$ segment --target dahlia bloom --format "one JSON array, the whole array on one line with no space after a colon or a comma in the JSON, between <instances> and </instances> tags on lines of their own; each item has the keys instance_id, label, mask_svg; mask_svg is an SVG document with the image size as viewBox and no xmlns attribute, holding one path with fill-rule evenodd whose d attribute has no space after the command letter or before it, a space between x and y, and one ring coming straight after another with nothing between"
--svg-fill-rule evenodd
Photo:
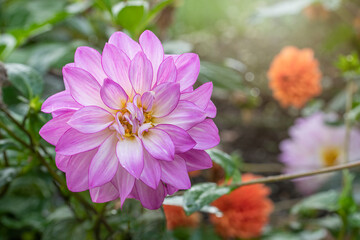
<instances>
[{"instance_id":1,"label":"dahlia bloom","mask_svg":"<svg viewBox=\"0 0 360 240\"><path fill-rule=\"evenodd\" d=\"M172 230L181 227L195 228L199 226L201 219L201 214L197 212L194 213L189 216L186 215L184 210L183 208L179 206L167 205L163 205L164 212L166 219L167 225L167 229Z\"/></svg>"},{"instance_id":2,"label":"dahlia bloom","mask_svg":"<svg viewBox=\"0 0 360 240\"><path fill-rule=\"evenodd\" d=\"M240 187L230 193L231 194L224 195L213 202L212 205L218 208L223 214L222 218L215 215L210 215L210 221L214 224L216 232L224 238L254 238L260 236L264 227L268 222L269 216L273 209L273 202L267 197L270 193L270 189L266 186L262 184L254 184ZM258 178L257 176L250 174L246 174L242 175L242 182L249 181Z\"/></svg>"},{"instance_id":3,"label":"dahlia bloom","mask_svg":"<svg viewBox=\"0 0 360 240\"><path fill-rule=\"evenodd\" d=\"M336 165L344 161L344 145L345 133L346 131L344 126L338 126L336 127L327 125L324 121L326 116L324 113L316 113L309 117L305 118L301 118L296 121L295 125L291 127L289 131L290 139L287 139L281 142L280 147L281 152L280 159L285 165L285 173L298 173L305 172ZM308 177L294 180L299 191L304 194L309 194L315 191L333 175L333 173L328 173L310 177ZM360 159L360 150L359 146L360 138L360 133L357 129L352 129L350 136L349 157L349 161L355 161Z\"/></svg>"},{"instance_id":4,"label":"dahlia bloom","mask_svg":"<svg viewBox=\"0 0 360 240\"><path fill-rule=\"evenodd\" d=\"M320 94L321 90L321 73L318 66L318 62L314 57L314 52L310 49L303 49L301 50L294 47L284 47L281 51L273 60L267 75L270 81L269 85L273 92L274 98L278 100L283 107L293 106L300 109L308 100Z\"/></svg>"},{"instance_id":5,"label":"dahlia bloom","mask_svg":"<svg viewBox=\"0 0 360 240\"><path fill-rule=\"evenodd\" d=\"M74 63L67 64L63 69L65 90L49 97L42 105L43 112L52 114L53 118L40 129L40 135L51 144L55 145L57 167L66 174L67 185L70 191L78 192L89 190L93 202L105 202L120 198L122 206L126 198L137 198L147 209L156 209L160 207L165 197L181 189L191 188L188 172L212 167L212 162L209 156L204 150L216 146L219 142L218 130L212 119L216 116L216 108L210 99L213 87L211 81L194 90L193 86L198 76L200 64L198 56L192 53L187 53L180 55L165 55L161 42L152 32L146 31L139 37L139 44L122 32L115 32L106 44L101 54L90 47L80 47L75 51Z\"/></svg>"}]
</instances>

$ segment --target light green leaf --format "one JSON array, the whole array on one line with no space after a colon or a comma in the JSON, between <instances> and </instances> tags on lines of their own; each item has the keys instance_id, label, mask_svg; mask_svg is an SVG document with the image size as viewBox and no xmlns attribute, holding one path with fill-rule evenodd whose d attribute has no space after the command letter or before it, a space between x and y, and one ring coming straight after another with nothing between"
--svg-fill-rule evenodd
<instances>
[{"instance_id":1,"label":"light green leaf","mask_svg":"<svg viewBox=\"0 0 360 240\"><path fill-rule=\"evenodd\" d=\"M131 1L127 2L121 2L114 6L113 9L113 14L116 18L116 23L118 24L129 31L134 35L136 33L136 29L137 29L144 19L147 11L148 9L148 3L144 1Z\"/></svg>"},{"instance_id":2,"label":"light green leaf","mask_svg":"<svg viewBox=\"0 0 360 240\"><path fill-rule=\"evenodd\" d=\"M194 185L191 189L187 190L184 195L184 204L183 206L186 213L186 214L190 215L192 213L201 209L205 206L210 204L215 200L223 195L230 193L231 190L230 187L219 187L214 183L202 183L200 184Z\"/></svg>"},{"instance_id":3,"label":"light green leaf","mask_svg":"<svg viewBox=\"0 0 360 240\"><path fill-rule=\"evenodd\" d=\"M210 156L212 160L213 161L221 166L224 169L226 176L227 181L228 179L233 178L233 182L239 182L241 179L241 175L239 169L239 164L240 164L237 156L231 156L228 154L224 152L217 149L211 149L207 150L207 152Z\"/></svg>"},{"instance_id":4,"label":"light green leaf","mask_svg":"<svg viewBox=\"0 0 360 240\"><path fill-rule=\"evenodd\" d=\"M13 35L9 34L0 34L0 60L5 60L15 48L16 46L16 39Z\"/></svg>"},{"instance_id":5,"label":"light green leaf","mask_svg":"<svg viewBox=\"0 0 360 240\"><path fill-rule=\"evenodd\" d=\"M339 208L337 203L339 198L338 193L334 190L329 190L329 191L318 193L306 198L300 202L295 205L291 210L292 215L293 214L305 214L312 211L316 210L335 211Z\"/></svg>"}]
</instances>

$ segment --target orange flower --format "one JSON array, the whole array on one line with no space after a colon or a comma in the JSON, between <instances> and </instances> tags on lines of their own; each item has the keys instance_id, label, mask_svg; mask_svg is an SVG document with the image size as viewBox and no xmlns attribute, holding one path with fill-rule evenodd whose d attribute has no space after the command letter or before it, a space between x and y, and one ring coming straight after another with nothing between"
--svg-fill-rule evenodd
<instances>
[{"instance_id":1,"label":"orange flower","mask_svg":"<svg viewBox=\"0 0 360 240\"><path fill-rule=\"evenodd\" d=\"M326 20L329 18L330 14L330 12L325 8L323 4L319 3L314 3L304 8L303 12L306 17L310 20Z\"/></svg>"},{"instance_id":2,"label":"orange flower","mask_svg":"<svg viewBox=\"0 0 360 240\"><path fill-rule=\"evenodd\" d=\"M291 105L295 107L300 108L310 99L320 94L321 90L321 72L318 66L318 61L314 58L312 49L303 49L301 50L290 46L282 49L282 50L274 59L268 72L268 78L270 79L269 86L273 91L273 95L281 104L284 107Z\"/></svg>"},{"instance_id":3,"label":"orange flower","mask_svg":"<svg viewBox=\"0 0 360 240\"><path fill-rule=\"evenodd\" d=\"M270 193L270 189L262 184L257 184L240 187L229 194L221 197L213 202L212 205L218 208L223 214L222 218L214 215L210 215L210 220L215 226L217 232L224 238L252 238L260 236L263 228L268 222L269 216L273 209L273 202L267 197ZM258 177L251 174L245 174L241 177L243 182L249 181Z\"/></svg>"},{"instance_id":4,"label":"orange flower","mask_svg":"<svg viewBox=\"0 0 360 240\"><path fill-rule=\"evenodd\" d=\"M199 224L201 220L201 214L197 212L194 213L187 217L182 207L178 206L168 205L163 205L165 215L167 223L167 229L172 230L178 227L185 227L194 228L198 227Z\"/></svg>"},{"instance_id":5,"label":"orange flower","mask_svg":"<svg viewBox=\"0 0 360 240\"><path fill-rule=\"evenodd\" d=\"M192 177L196 177L200 175L201 173L201 171L200 170L197 170L189 172L189 176Z\"/></svg>"}]
</instances>

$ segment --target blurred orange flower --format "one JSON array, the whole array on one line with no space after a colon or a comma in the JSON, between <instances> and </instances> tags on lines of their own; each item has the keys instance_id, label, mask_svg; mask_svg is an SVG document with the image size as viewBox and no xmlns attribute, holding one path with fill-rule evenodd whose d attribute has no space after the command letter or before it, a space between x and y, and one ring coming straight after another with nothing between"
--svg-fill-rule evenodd
<instances>
[{"instance_id":1,"label":"blurred orange flower","mask_svg":"<svg viewBox=\"0 0 360 240\"><path fill-rule=\"evenodd\" d=\"M201 214L197 212L194 213L187 217L182 207L178 206L168 205L163 205L165 215L167 223L167 229L172 230L178 227L185 227L194 228L198 227L201 220Z\"/></svg>"},{"instance_id":2,"label":"blurred orange flower","mask_svg":"<svg viewBox=\"0 0 360 240\"><path fill-rule=\"evenodd\" d=\"M262 184L257 184L240 187L229 194L221 197L213 202L212 205L218 208L223 214L222 218L214 215L210 215L210 220L214 225L218 233L224 238L252 238L260 236L263 228L268 222L269 216L273 209L273 202L267 197L270 193L270 189ZM241 177L243 182L258 178L257 176L250 174L245 174Z\"/></svg>"},{"instance_id":3,"label":"blurred orange flower","mask_svg":"<svg viewBox=\"0 0 360 240\"><path fill-rule=\"evenodd\" d=\"M321 79L322 75L318 66L318 62L314 57L314 52L310 49L303 49L301 50L295 47L289 46L282 49L280 53L275 57L271 64L268 74L270 88L272 89L274 98L278 100L283 107L286 107L291 105L295 107L300 108L310 99L320 94L321 92Z\"/></svg>"},{"instance_id":4,"label":"blurred orange flower","mask_svg":"<svg viewBox=\"0 0 360 240\"><path fill-rule=\"evenodd\" d=\"M325 8L323 4L316 2L304 8L303 12L306 17L310 20L327 20L330 16L330 12Z\"/></svg>"}]
</instances>

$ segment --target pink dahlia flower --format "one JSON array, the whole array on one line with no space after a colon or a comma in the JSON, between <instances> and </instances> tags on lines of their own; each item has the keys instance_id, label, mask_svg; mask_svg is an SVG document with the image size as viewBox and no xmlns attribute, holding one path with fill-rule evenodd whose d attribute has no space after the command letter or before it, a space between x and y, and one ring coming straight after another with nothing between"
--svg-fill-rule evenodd
<instances>
[{"instance_id":1,"label":"pink dahlia flower","mask_svg":"<svg viewBox=\"0 0 360 240\"><path fill-rule=\"evenodd\" d=\"M75 51L74 63L67 64L63 69L65 90L49 97L42 106L42 112L52 113L53 118L40 129L40 135L51 144L55 145L57 167L65 173L69 190L76 192L89 190L93 202L105 202L120 198L122 205L127 197L138 199L147 209L156 209L160 207L165 197L181 189L189 189L191 185L188 172L212 167L212 162L209 156L204 150L216 146L219 142L218 130L212 119L216 116L216 108L210 99L213 87L211 81L194 90L193 85L198 77L200 65L198 55L191 53L179 55L165 55L161 42L152 32L146 31L139 37L139 44L122 32L114 33L104 47L102 54L89 47L80 47Z\"/></svg>"},{"instance_id":2,"label":"pink dahlia flower","mask_svg":"<svg viewBox=\"0 0 360 240\"><path fill-rule=\"evenodd\" d=\"M290 128L289 132L290 138L281 142L280 147L281 151L280 160L286 165L285 172L288 173L298 173L310 171L339 164L344 163L344 145L345 133L346 131L344 126L330 126L325 123L326 118L324 113L317 113L309 117L298 119L295 125ZM320 188L334 173L330 173L306 178L296 179L295 183L299 191L304 194L311 194ZM360 160L360 150L359 146L360 138L360 132L356 129L352 129L350 137L349 157L349 161L356 161Z\"/></svg>"}]
</instances>

